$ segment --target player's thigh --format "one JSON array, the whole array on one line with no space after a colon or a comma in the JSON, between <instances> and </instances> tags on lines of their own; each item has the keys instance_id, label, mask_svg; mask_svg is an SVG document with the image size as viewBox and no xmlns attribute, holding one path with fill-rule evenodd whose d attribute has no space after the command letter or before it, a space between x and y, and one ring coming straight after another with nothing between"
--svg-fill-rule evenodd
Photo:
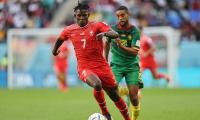
<instances>
[{"instance_id":1,"label":"player's thigh","mask_svg":"<svg viewBox=\"0 0 200 120\"><path fill-rule=\"evenodd\" d=\"M137 85L128 85L129 93L130 97L133 98L137 98L138 93L139 89L139 86Z\"/></svg>"},{"instance_id":2,"label":"player's thigh","mask_svg":"<svg viewBox=\"0 0 200 120\"><path fill-rule=\"evenodd\" d=\"M137 97L138 92L140 85L139 87L139 83L141 75L140 71L139 70L137 71L128 72L125 76L126 82L128 86L129 92L129 93L131 100L138 98Z\"/></svg>"},{"instance_id":3,"label":"player's thigh","mask_svg":"<svg viewBox=\"0 0 200 120\"><path fill-rule=\"evenodd\" d=\"M157 71L158 73L157 69L158 70L157 64L154 60L153 63L152 61L149 67L149 69L154 77L155 79L157 76Z\"/></svg>"},{"instance_id":4,"label":"player's thigh","mask_svg":"<svg viewBox=\"0 0 200 120\"><path fill-rule=\"evenodd\" d=\"M139 69L138 71L131 71L126 73L125 75L125 79L128 86L131 85L138 86L139 84L139 80L141 76Z\"/></svg>"},{"instance_id":5,"label":"player's thigh","mask_svg":"<svg viewBox=\"0 0 200 120\"><path fill-rule=\"evenodd\" d=\"M144 87L144 83L142 79L142 72L139 72L138 80L140 81L138 81L139 89L142 89Z\"/></svg>"},{"instance_id":6,"label":"player's thigh","mask_svg":"<svg viewBox=\"0 0 200 120\"><path fill-rule=\"evenodd\" d=\"M105 87L114 87L118 84L117 83L114 76L112 71L110 67L108 66L101 66L101 67L93 69L92 70L94 71L101 81L103 89Z\"/></svg>"},{"instance_id":7,"label":"player's thigh","mask_svg":"<svg viewBox=\"0 0 200 120\"><path fill-rule=\"evenodd\" d=\"M110 88L118 86L117 85L117 81L116 83L115 77L112 72L111 70L105 69L102 71L97 73L97 74L100 79L102 83L102 87L105 88Z\"/></svg>"},{"instance_id":8,"label":"player's thigh","mask_svg":"<svg viewBox=\"0 0 200 120\"><path fill-rule=\"evenodd\" d=\"M80 80L81 80L89 85L93 87L96 85L94 84L101 84L101 81L98 76L95 72L89 69L80 69L79 68L78 73Z\"/></svg>"},{"instance_id":9,"label":"player's thigh","mask_svg":"<svg viewBox=\"0 0 200 120\"><path fill-rule=\"evenodd\" d=\"M121 69L121 68L116 65L111 65L111 68L117 82L117 83L121 83L119 82L121 81L123 77L123 73Z\"/></svg>"}]
</instances>

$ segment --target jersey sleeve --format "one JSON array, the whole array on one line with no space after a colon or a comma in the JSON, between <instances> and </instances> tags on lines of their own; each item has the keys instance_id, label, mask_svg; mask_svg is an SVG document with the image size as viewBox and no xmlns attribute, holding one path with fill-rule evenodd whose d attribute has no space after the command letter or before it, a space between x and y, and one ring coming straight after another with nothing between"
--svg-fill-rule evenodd
<instances>
[{"instance_id":1,"label":"jersey sleeve","mask_svg":"<svg viewBox=\"0 0 200 120\"><path fill-rule=\"evenodd\" d=\"M134 47L140 48L140 32L137 28L135 32L133 32L133 37L132 41L131 46Z\"/></svg>"},{"instance_id":2,"label":"jersey sleeve","mask_svg":"<svg viewBox=\"0 0 200 120\"><path fill-rule=\"evenodd\" d=\"M59 38L61 38L63 40L68 40L69 36L69 32L70 33L68 29L66 28L64 28L62 32L60 34Z\"/></svg>"},{"instance_id":3,"label":"jersey sleeve","mask_svg":"<svg viewBox=\"0 0 200 120\"><path fill-rule=\"evenodd\" d=\"M107 24L103 22L99 22L97 23L98 33L105 32L109 31L110 30L110 26Z\"/></svg>"},{"instance_id":4,"label":"jersey sleeve","mask_svg":"<svg viewBox=\"0 0 200 120\"><path fill-rule=\"evenodd\" d=\"M151 47L154 46L153 41L150 37L147 37L147 41L146 39L147 44Z\"/></svg>"}]
</instances>

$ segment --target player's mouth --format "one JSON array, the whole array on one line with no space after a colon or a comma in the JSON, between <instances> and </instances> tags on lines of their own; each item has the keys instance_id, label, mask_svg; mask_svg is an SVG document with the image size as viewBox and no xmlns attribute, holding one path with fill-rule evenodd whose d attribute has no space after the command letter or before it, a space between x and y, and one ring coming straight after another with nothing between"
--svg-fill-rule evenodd
<instances>
[{"instance_id":1,"label":"player's mouth","mask_svg":"<svg viewBox=\"0 0 200 120\"><path fill-rule=\"evenodd\" d=\"M85 26L87 24L87 20L83 19L79 19L78 22L81 27Z\"/></svg>"},{"instance_id":2,"label":"player's mouth","mask_svg":"<svg viewBox=\"0 0 200 120\"><path fill-rule=\"evenodd\" d=\"M120 25L125 25L126 23L126 21L119 21Z\"/></svg>"},{"instance_id":3,"label":"player's mouth","mask_svg":"<svg viewBox=\"0 0 200 120\"><path fill-rule=\"evenodd\" d=\"M86 20L84 19L79 19L79 22L86 22Z\"/></svg>"}]
</instances>

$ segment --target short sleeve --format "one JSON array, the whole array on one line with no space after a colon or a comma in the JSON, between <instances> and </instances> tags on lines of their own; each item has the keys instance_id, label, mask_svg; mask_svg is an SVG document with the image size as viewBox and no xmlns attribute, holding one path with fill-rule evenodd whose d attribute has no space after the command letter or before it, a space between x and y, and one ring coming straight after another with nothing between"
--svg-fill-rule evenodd
<instances>
[{"instance_id":1,"label":"short sleeve","mask_svg":"<svg viewBox=\"0 0 200 120\"><path fill-rule=\"evenodd\" d=\"M63 40L67 40L69 37L69 30L66 28L64 28L62 32L61 32L59 37Z\"/></svg>"},{"instance_id":2,"label":"short sleeve","mask_svg":"<svg viewBox=\"0 0 200 120\"><path fill-rule=\"evenodd\" d=\"M154 46L153 41L150 37L147 37L147 41L146 41L149 46Z\"/></svg>"},{"instance_id":3,"label":"short sleeve","mask_svg":"<svg viewBox=\"0 0 200 120\"><path fill-rule=\"evenodd\" d=\"M98 22L97 25L98 29L98 33L105 32L109 31L110 30L110 26L107 24L103 22Z\"/></svg>"},{"instance_id":4,"label":"short sleeve","mask_svg":"<svg viewBox=\"0 0 200 120\"><path fill-rule=\"evenodd\" d=\"M133 31L133 35L132 44L131 43L132 46L140 48L140 31L136 29L134 33Z\"/></svg>"}]
</instances>

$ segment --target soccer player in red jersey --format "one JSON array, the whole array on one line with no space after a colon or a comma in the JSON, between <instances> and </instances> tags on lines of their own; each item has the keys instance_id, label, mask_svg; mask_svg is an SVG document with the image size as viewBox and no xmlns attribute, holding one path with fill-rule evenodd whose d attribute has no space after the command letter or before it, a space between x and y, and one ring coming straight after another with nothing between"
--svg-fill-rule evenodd
<instances>
[{"instance_id":1,"label":"soccer player in red jersey","mask_svg":"<svg viewBox=\"0 0 200 120\"><path fill-rule=\"evenodd\" d=\"M58 49L62 44L65 40L71 40L74 47L77 59L78 65L78 73L81 80L86 83L93 88L94 88L94 96L99 105L100 108L102 113L108 120L112 120L111 116L106 105L106 103L103 90L104 90L115 104L120 111L124 119L125 120L130 120L130 117L128 112L128 108L122 98L118 95L117 84L109 66L106 60L104 59L103 54L103 44L102 37L105 36L113 38L118 38L118 34L112 30L109 26L102 22L90 22L88 21L89 15L89 7L88 5L79 3L74 9L74 16L76 20L76 23L71 25L64 28L56 42L52 52L55 56L59 54L59 50Z\"/></svg>"},{"instance_id":2,"label":"soccer player in red jersey","mask_svg":"<svg viewBox=\"0 0 200 120\"><path fill-rule=\"evenodd\" d=\"M69 51L67 47L67 44L63 44L59 49L61 51L60 54L54 57L54 70L59 83L59 88L61 91L66 92L68 88L67 81L67 75L68 63L67 59L68 60ZM66 41L65 43L67 43Z\"/></svg>"},{"instance_id":3,"label":"soccer player in red jersey","mask_svg":"<svg viewBox=\"0 0 200 120\"><path fill-rule=\"evenodd\" d=\"M158 70L157 63L154 57L155 45L153 43L152 39L146 35L144 34L143 29L141 26L139 27L141 31L140 48L140 65L141 71L142 73L145 69L149 69L151 72L154 78L154 79L158 80L162 78L163 78L168 82L170 82L170 79L168 75L160 73L158 73Z\"/></svg>"}]
</instances>

